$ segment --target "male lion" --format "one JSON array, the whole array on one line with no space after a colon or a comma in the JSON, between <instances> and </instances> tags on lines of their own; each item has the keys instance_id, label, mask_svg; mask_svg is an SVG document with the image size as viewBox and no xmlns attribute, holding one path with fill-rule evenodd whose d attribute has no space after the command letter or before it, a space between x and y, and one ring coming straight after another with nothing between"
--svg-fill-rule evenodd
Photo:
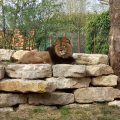
<instances>
[{"instance_id":1,"label":"male lion","mask_svg":"<svg viewBox=\"0 0 120 120\"><path fill-rule=\"evenodd\" d=\"M53 45L47 48L46 51L39 51L41 52L31 51L29 52L24 55L23 56L21 59L19 59L17 63L24 64L38 64L42 63L57 64L67 64L74 63L75 61L73 57L72 56L72 46L70 42L70 40L65 37L61 37L63 38L58 38Z\"/></svg>"}]
</instances>

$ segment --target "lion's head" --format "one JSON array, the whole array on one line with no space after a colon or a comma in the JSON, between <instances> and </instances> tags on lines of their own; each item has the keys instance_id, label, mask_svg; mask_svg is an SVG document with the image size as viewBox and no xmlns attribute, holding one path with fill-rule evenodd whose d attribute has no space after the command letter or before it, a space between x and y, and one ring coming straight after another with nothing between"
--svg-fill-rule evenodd
<instances>
[{"instance_id":1,"label":"lion's head","mask_svg":"<svg viewBox=\"0 0 120 120\"><path fill-rule=\"evenodd\" d=\"M59 38L55 41L54 45L54 48L56 55L62 58L67 58L72 56L72 47L71 43L69 39L65 37L61 37L63 38Z\"/></svg>"}]
</instances>

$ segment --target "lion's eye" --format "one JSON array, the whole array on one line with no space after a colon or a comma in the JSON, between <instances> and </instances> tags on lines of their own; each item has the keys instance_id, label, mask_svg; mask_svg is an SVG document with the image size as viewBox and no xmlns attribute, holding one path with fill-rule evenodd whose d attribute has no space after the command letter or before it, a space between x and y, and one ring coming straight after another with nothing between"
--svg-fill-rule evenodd
<instances>
[{"instance_id":1,"label":"lion's eye","mask_svg":"<svg viewBox=\"0 0 120 120\"><path fill-rule=\"evenodd\" d=\"M63 46L63 48L66 48L66 46Z\"/></svg>"},{"instance_id":2,"label":"lion's eye","mask_svg":"<svg viewBox=\"0 0 120 120\"><path fill-rule=\"evenodd\" d=\"M67 40L66 43L70 43L70 40Z\"/></svg>"}]
</instances>

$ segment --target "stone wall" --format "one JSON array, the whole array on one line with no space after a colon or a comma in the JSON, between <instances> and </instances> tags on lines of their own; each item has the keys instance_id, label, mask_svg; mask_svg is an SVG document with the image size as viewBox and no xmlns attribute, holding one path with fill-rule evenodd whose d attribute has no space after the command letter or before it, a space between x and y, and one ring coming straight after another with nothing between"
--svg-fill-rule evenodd
<instances>
[{"instance_id":1,"label":"stone wall","mask_svg":"<svg viewBox=\"0 0 120 120\"><path fill-rule=\"evenodd\" d=\"M41 105L53 105L57 106L60 105L69 106L73 106L85 104L89 104L101 102L108 102L109 105L115 105L119 104L120 107L120 91L118 88L117 90L117 85L118 77L114 74L112 69L108 64L108 57L107 55L95 54L90 54L74 53L73 56L76 60L76 64L72 65L68 64L59 64L55 65L45 64L20 64L10 63L7 65L0 64L0 110L11 111L13 110L14 106L18 105L32 105L36 106ZM7 59L8 61L8 57L4 55Z\"/></svg>"}]
</instances>

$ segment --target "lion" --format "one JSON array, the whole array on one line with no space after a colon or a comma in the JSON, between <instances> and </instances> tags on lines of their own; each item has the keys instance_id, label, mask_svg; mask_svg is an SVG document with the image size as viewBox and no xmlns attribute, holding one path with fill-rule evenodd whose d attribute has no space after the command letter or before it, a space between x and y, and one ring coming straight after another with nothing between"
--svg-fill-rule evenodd
<instances>
[{"instance_id":1,"label":"lion","mask_svg":"<svg viewBox=\"0 0 120 120\"><path fill-rule=\"evenodd\" d=\"M61 37L63 38L58 38L53 45L47 48L46 51L38 51L40 52L36 51L38 52L34 51L30 51L28 52L24 55L23 56L23 57L19 59L17 63L22 64L43 64L41 63L46 64L46 63L51 64L70 64L75 62L74 58L72 56L72 47L71 43L69 39L65 37Z\"/></svg>"}]
</instances>

